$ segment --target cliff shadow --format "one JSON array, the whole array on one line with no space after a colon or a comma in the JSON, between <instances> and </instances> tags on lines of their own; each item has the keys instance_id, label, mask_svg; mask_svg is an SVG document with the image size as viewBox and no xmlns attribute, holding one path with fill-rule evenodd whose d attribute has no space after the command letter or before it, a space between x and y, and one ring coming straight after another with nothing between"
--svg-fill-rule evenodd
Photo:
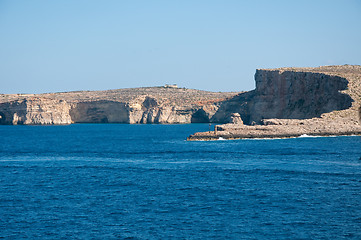
<instances>
[{"instance_id":1,"label":"cliff shadow","mask_svg":"<svg viewBox=\"0 0 361 240\"><path fill-rule=\"evenodd\" d=\"M202 109L200 109L197 111L193 114L192 113L191 119L191 123L209 123L210 121L208 114Z\"/></svg>"},{"instance_id":2,"label":"cliff shadow","mask_svg":"<svg viewBox=\"0 0 361 240\"><path fill-rule=\"evenodd\" d=\"M334 111L347 109L351 107L353 100L349 95L342 92L348 88L348 80L338 76L329 75L321 73L285 71L284 72L276 71L265 71L257 71L255 76L257 84L256 93L254 99L250 102L249 113L251 121L259 122L263 119L275 118L284 119L308 119L321 116L322 114Z\"/></svg>"},{"instance_id":3,"label":"cliff shadow","mask_svg":"<svg viewBox=\"0 0 361 240\"><path fill-rule=\"evenodd\" d=\"M110 101L94 101L90 102L80 102L75 104L70 110L70 115L73 123L129 123L129 112L125 104L120 102Z\"/></svg>"},{"instance_id":4,"label":"cliff shadow","mask_svg":"<svg viewBox=\"0 0 361 240\"><path fill-rule=\"evenodd\" d=\"M19 100L2 103L0 105L0 124L3 125L16 125L16 124L20 125L24 123L27 110L26 99L19 99Z\"/></svg>"},{"instance_id":5,"label":"cliff shadow","mask_svg":"<svg viewBox=\"0 0 361 240\"><path fill-rule=\"evenodd\" d=\"M217 111L213 116L210 121L210 122L217 123L228 123L232 121L231 118L233 113L239 113L241 117L244 124L251 124L250 119L249 102L254 98L255 94L255 90L252 90L252 91L241 93L233 97L222 102L218 110Z\"/></svg>"},{"instance_id":6,"label":"cliff shadow","mask_svg":"<svg viewBox=\"0 0 361 240\"><path fill-rule=\"evenodd\" d=\"M354 100L349 95L342 92L348 88L348 80L342 77L329 75L321 73L285 71L286 72L262 70L256 72L255 76L257 89L248 92L242 93L222 102L215 115L211 118L211 122L218 123L227 123L231 122L231 113L239 113L244 123L248 125L255 123L260 124L263 119L277 118L282 119L308 119L321 116L322 114L338 110L342 110L350 108Z\"/></svg>"},{"instance_id":7,"label":"cliff shadow","mask_svg":"<svg viewBox=\"0 0 361 240\"><path fill-rule=\"evenodd\" d=\"M6 117L4 113L0 112L0 125L2 125L6 124Z\"/></svg>"}]
</instances>

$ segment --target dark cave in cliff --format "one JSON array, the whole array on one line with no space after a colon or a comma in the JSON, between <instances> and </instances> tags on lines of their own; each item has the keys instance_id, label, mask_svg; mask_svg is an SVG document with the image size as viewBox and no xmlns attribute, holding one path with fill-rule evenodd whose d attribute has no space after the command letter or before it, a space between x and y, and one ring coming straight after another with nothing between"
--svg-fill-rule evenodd
<instances>
[{"instance_id":1,"label":"dark cave in cliff","mask_svg":"<svg viewBox=\"0 0 361 240\"><path fill-rule=\"evenodd\" d=\"M6 119L5 115L1 112L0 113L0 124L5 124Z\"/></svg>"},{"instance_id":2,"label":"dark cave in cliff","mask_svg":"<svg viewBox=\"0 0 361 240\"><path fill-rule=\"evenodd\" d=\"M209 117L208 117L206 112L202 109L201 109L197 111L192 115L191 119L191 123L208 123L210 122Z\"/></svg>"}]
</instances>

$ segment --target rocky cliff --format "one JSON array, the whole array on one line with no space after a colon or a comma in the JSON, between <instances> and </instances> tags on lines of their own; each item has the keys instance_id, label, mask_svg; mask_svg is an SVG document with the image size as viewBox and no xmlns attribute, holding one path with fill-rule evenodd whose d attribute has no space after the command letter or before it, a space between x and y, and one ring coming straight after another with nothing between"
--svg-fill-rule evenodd
<instances>
[{"instance_id":1,"label":"rocky cliff","mask_svg":"<svg viewBox=\"0 0 361 240\"><path fill-rule=\"evenodd\" d=\"M16 99L6 102L0 104L0 124L11 124L15 125L20 124L34 125L49 124L67 124L71 123L71 118L69 114L70 106L63 100L50 99L42 97L28 97L26 98L22 98Z\"/></svg>"},{"instance_id":2,"label":"rocky cliff","mask_svg":"<svg viewBox=\"0 0 361 240\"><path fill-rule=\"evenodd\" d=\"M232 113L239 113L246 124L261 124L263 119L277 118L278 119L308 119L317 117L328 118L348 118L353 121L357 121L359 117L361 98L361 66L343 65L345 66L327 66L315 68L291 68L269 69L258 69L255 75L256 89L246 93L242 93L223 103L217 112L213 117L214 121L222 122L222 118L228 116Z\"/></svg>"},{"instance_id":3,"label":"rocky cliff","mask_svg":"<svg viewBox=\"0 0 361 240\"><path fill-rule=\"evenodd\" d=\"M0 95L0 124L59 124L82 123L187 123L222 123L237 122L241 122L247 125L263 124L265 119L307 119L318 118L328 121L338 121L352 123L358 122L361 116L361 66L343 65L345 66L327 66L315 68L298 68L258 69L255 74L256 90L240 93L219 93L173 87L157 87L122 89L105 91L86 91L42 94L36 95L32 94L24 95L20 94Z\"/></svg>"},{"instance_id":4,"label":"rocky cliff","mask_svg":"<svg viewBox=\"0 0 361 240\"><path fill-rule=\"evenodd\" d=\"M238 93L217 93L190 89L171 87L150 87L148 88L139 88L123 89L104 91L88 91L57 93L41 94L37 95L33 94L23 95L19 94L5 95L0 95L0 124L59 124L82 123L170 123L190 123L209 122L220 106L221 102L226 101Z\"/></svg>"},{"instance_id":5,"label":"rocky cliff","mask_svg":"<svg viewBox=\"0 0 361 240\"><path fill-rule=\"evenodd\" d=\"M246 93L242 93L223 103L211 119L221 122L223 117L227 118L238 113L243 121L233 119L230 124L216 126L215 131L195 134L190 136L187 140L215 140L221 138L225 139L248 138L296 137L303 135L361 135L361 66L343 65L345 66L327 66L315 68L295 68L263 69L257 70L255 75L256 89Z\"/></svg>"}]
</instances>

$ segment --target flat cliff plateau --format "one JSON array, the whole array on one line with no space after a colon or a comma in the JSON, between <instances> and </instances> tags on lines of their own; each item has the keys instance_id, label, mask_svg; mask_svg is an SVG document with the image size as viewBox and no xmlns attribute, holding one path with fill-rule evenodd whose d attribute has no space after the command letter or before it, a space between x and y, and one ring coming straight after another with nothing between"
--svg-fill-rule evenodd
<instances>
[{"instance_id":1,"label":"flat cliff plateau","mask_svg":"<svg viewBox=\"0 0 361 240\"><path fill-rule=\"evenodd\" d=\"M338 135L361 135L361 66L355 65L343 65L341 66L325 66L314 68L290 68L268 69L257 69L255 75L256 89L250 92L242 93L223 103L213 117L215 119L221 119L229 115L232 123L216 126L214 131L192 134L187 140L207 140L253 138L276 138L297 137L303 135L323 136Z\"/></svg>"},{"instance_id":2,"label":"flat cliff plateau","mask_svg":"<svg viewBox=\"0 0 361 240\"><path fill-rule=\"evenodd\" d=\"M164 87L152 87L134 88L100 91L85 91L39 94L4 94L0 95L0 124L16 125L20 124L33 125L58 124L85 123L127 123L131 124L142 123L165 123L163 124L185 123L214 122L213 117L222 103L238 94L234 92L223 93L219 92L212 92L190 89L180 88L172 86L166 86Z\"/></svg>"}]
</instances>

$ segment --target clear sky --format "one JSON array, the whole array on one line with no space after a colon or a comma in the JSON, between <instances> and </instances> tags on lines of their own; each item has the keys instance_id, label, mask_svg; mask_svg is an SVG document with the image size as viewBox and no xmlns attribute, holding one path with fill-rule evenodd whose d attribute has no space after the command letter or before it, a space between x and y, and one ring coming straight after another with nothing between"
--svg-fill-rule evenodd
<instances>
[{"instance_id":1,"label":"clear sky","mask_svg":"<svg viewBox=\"0 0 361 240\"><path fill-rule=\"evenodd\" d=\"M0 93L37 93L82 90L100 90L147 86L160 86L166 84L177 84L181 87L215 91L235 91L250 90L254 88L254 73L257 68L293 67L314 67L324 65L361 64L361 0L351 0L272 1L212 0L167 0L161 1L141 0L74 0L51 1L47 0L0 0Z\"/></svg>"}]
</instances>

